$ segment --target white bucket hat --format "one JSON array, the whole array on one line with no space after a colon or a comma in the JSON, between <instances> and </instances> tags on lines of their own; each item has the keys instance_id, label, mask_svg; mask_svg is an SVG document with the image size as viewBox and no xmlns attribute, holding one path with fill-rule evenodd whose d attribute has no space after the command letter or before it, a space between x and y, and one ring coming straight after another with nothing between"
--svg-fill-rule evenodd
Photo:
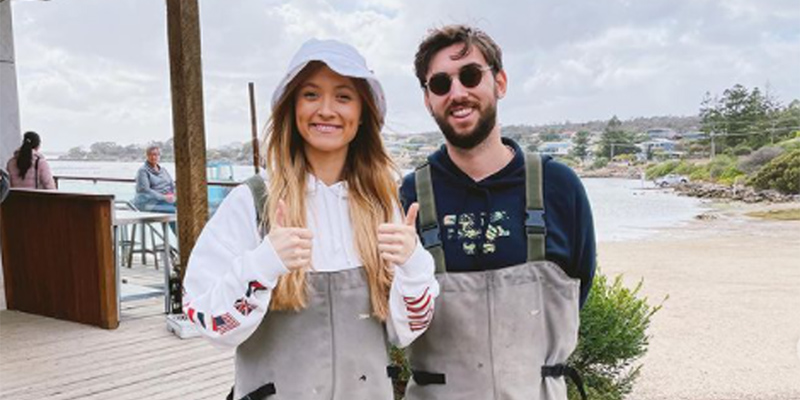
<instances>
[{"instance_id":1,"label":"white bucket hat","mask_svg":"<svg viewBox=\"0 0 800 400\"><path fill-rule=\"evenodd\" d=\"M324 62L330 69L343 76L364 79L368 84L376 105L380 114L381 120L385 119L386 109L386 102L382 87L372 71L368 68L365 60L355 48L347 44L334 40L326 40L310 39L304 43L292 59L286 74L274 91L271 102L273 110L284 93L288 84L298 75L309 62L315 61Z\"/></svg>"}]
</instances>

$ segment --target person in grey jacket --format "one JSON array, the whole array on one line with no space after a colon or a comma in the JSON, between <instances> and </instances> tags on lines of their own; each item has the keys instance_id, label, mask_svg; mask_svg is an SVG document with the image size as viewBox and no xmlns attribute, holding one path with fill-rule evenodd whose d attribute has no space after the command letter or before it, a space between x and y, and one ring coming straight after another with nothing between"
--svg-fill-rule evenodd
<instances>
[{"instance_id":1,"label":"person in grey jacket","mask_svg":"<svg viewBox=\"0 0 800 400\"><path fill-rule=\"evenodd\" d=\"M134 204L139 210L144 211L167 213L176 213L176 204L175 183L168 171L162 167L159 163L161 155L161 151L158 146L150 145L146 151L147 159L143 166L138 170L136 181L136 195L134 199Z\"/></svg>"}]
</instances>

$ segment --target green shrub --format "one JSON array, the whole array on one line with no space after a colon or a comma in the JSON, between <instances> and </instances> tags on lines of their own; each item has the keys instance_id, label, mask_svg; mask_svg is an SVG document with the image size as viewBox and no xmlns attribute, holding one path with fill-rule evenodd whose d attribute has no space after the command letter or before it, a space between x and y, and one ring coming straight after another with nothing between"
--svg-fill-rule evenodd
<instances>
[{"instance_id":1,"label":"green shrub","mask_svg":"<svg viewBox=\"0 0 800 400\"><path fill-rule=\"evenodd\" d=\"M652 180L666 175L673 172L679 165L679 161L672 160L649 166L646 170L646 179Z\"/></svg>"},{"instance_id":2,"label":"green shrub","mask_svg":"<svg viewBox=\"0 0 800 400\"><path fill-rule=\"evenodd\" d=\"M762 190L767 189L774 189L787 194L800 194L800 149L782 154L771 161L757 172L753 177L748 180L748 184Z\"/></svg>"},{"instance_id":3,"label":"green shrub","mask_svg":"<svg viewBox=\"0 0 800 400\"><path fill-rule=\"evenodd\" d=\"M573 169L578 168L579 164L578 160L574 158L566 156L560 156L555 158L557 159L557 160Z\"/></svg>"},{"instance_id":4,"label":"green shrub","mask_svg":"<svg viewBox=\"0 0 800 400\"><path fill-rule=\"evenodd\" d=\"M746 174L740 170L735 166L730 166L725 170L721 173L717 180L718 183L725 185L733 185L739 178L747 176Z\"/></svg>"},{"instance_id":5,"label":"green shrub","mask_svg":"<svg viewBox=\"0 0 800 400\"><path fill-rule=\"evenodd\" d=\"M711 177L709 169L707 165L698 168L694 171L689 176L692 181L711 181Z\"/></svg>"},{"instance_id":6,"label":"green shrub","mask_svg":"<svg viewBox=\"0 0 800 400\"><path fill-rule=\"evenodd\" d=\"M733 148L733 155L738 156L743 156L751 154L754 150L752 148L744 144L740 144Z\"/></svg>"},{"instance_id":7,"label":"green shrub","mask_svg":"<svg viewBox=\"0 0 800 400\"><path fill-rule=\"evenodd\" d=\"M800 149L800 136L795 138L783 141L777 144L779 147L787 151L794 151L792 150ZM800 131L798 134L800 135Z\"/></svg>"},{"instance_id":8,"label":"green shrub","mask_svg":"<svg viewBox=\"0 0 800 400\"><path fill-rule=\"evenodd\" d=\"M410 367L403 349L400 349L394 346L391 346L390 357L393 366L399 366L401 370L398 380L393 380L394 392L394 396L395 400L403 400L405 391L408 382L411 377Z\"/></svg>"},{"instance_id":9,"label":"green shrub","mask_svg":"<svg viewBox=\"0 0 800 400\"><path fill-rule=\"evenodd\" d=\"M650 337L647 332L652 317L663 305L652 306L648 304L647 298L642 298L638 295L642 285L642 280L632 290L622 284L622 277L618 276L610 283L605 275L598 272L596 276L589 296L581 312L581 321L578 346L570 357L569 364L576 368L582 376L589 398L593 400L620 400L630 393L642 367L633 363L646 353ZM573 385L569 385L569 400L576 400L581 398Z\"/></svg>"},{"instance_id":10,"label":"green shrub","mask_svg":"<svg viewBox=\"0 0 800 400\"><path fill-rule=\"evenodd\" d=\"M738 168L745 173L749 174L753 173L766 164L783 153L785 149L775 146L766 146L757 150L748 156L741 159L738 165Z\"/></svg>"},{"instance_id":11,"label":"green shrub","mask_svg":"<svg viewBox=\"0 0 800 400\"><path fill-rule=\"evenodd\" d=\"M607 166L609 162L607 158L603 157L598 157L600 158L595 159L592 165L591 164L591 169L599 169L603 168Z\"/></svg>"},{"instance_id":12,"label":"green shrub","mask_svg":"<svg viewBox=\"0 0 800 400\"><path fill-rule=\"evenodd\" d=\"M690 175L699 168L696 164L689 162L685 161L681 161L676 167L673 171L674 173L682 175Z\"/></svg>"},{"instance_id":13,"label":"green shrub","mask_svg":"<svg viewBox=\"0 0 800 400\"><path fill-rule=\"evenodd\" d=\"M737 160L735 157L728 155L719 155L714 158L708 165L709 173L710 177L714 180L718 180L723 174L731 168L735 168L737 164Z\"/></svg>"}]
</instances>

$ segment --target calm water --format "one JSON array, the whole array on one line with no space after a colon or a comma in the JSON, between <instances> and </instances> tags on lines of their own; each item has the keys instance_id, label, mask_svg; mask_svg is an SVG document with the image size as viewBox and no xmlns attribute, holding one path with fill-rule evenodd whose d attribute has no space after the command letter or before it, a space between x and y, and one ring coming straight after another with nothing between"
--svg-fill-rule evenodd
<instances>
[{"instance_id":1,"label":"calm water","mask_svg":"<svg viewBox=\"0 0 800 400\"><path fill-rule=\"evenodd\" d=\"M595 178L583 180L593 209L597 240L601 242L630 240L644 238L657 232L659 228L673 227L690 221L705 208L698 199L677 196L668 191L654 189L652 183L638 180ZM142 163L124 162L81 162L52 160L50 162L55 175L125 178L134 178ZM93 193L113 193L119 199L131 200L135 193L134 184L118 183L104 183L78 182L65 180L59 183L60 190ZM233 166L233 177L236 181L245 179L254 173L252 166ZM174 176L175 166L170 162L162 165Z\"/></svg>"}]
</instances>

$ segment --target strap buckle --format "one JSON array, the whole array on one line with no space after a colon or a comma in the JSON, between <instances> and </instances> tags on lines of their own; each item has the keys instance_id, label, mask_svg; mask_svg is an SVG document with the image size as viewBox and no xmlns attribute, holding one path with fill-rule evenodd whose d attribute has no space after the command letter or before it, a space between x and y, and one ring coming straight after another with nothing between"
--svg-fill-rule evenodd
<instances>
[{"instance_id":1,"label":"strap buckle","mask_svg":"<svg viewBox=\"0 0 800 400\"><path fill-rule=\"evenodd\" d=\"M546 228L544 216L545 214L544 210L538 209L527 209L526 212L526 218L525 225L527 234L539 234L546 235Z\"/></svg>"},{"instance_id":2,"label":"strap buckle","mask_svg":"<svg viewBox=\"0 0 800 400\"><path fill-rule=\"evenodd\" d=\"M441 246L440 230L438 225L421 228L420 237L424 248L429 249L433 247Z\"/></svg>"}]
</instances>

